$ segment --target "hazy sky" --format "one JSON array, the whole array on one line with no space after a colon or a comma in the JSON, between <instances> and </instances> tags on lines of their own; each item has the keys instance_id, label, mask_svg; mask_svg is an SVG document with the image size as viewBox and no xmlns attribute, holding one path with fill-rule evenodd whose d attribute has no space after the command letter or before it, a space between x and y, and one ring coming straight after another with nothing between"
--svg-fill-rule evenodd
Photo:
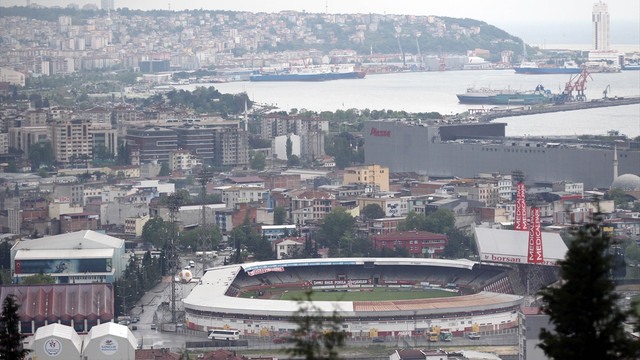
<instances>
[{"instance_id":1,"label":"hazy sky","mask_svg":"<svg viewBox=\"0 0 640 360\"><path fill-rule=\"evenodd\" d=\"M591 14L594 1L576 0L535 0L531 1L511 0L406 0L402 1L382 0L242 0L224 1L200 0L114 0L116 8L123 7L146 10L159 8L167 10L170 4L172 10L195 9L274 12L290 10L313 12L345 13L374 13L432 15L465 18L472 18L490 23L523 38L528 42L564 43L571 42L591 42ZM611 21L611 42L634 43L640 39L640 0L607 0ZM46 6L58 5L63 7L72 2L82 5L90 3L100 5L100 0L31 0L31 2ZM1 6L25 5L27 0L0 0Z\"/></svg>"}]
</instances>

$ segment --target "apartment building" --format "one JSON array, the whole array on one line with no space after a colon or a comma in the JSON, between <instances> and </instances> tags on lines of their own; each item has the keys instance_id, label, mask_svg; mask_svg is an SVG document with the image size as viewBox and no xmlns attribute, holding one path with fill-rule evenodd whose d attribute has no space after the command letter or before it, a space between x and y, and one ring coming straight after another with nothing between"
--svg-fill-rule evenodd
<instances>
[{"instance_id":1,"label":"apartment building","mask_svg":"<svg viewBox=\"0 0 640 360\"><path fill-rule=\"evenodd\" d=\"M214 164L218 166L245 166L249 164L249 155L248 132L244 130L236 128L220 128L214 130Z\"/></svg>"},{"instance_id":2,"label":"apartment building","mask_svg":"<svg viewBox=\"0 0 640 360\"><path fill-rule=\"evenodd\" d=\"M91 159L92 155L92 135L90 130L91 124L89 120L79 119L71 120L67 119L57 121L52 127L52 145L56 161L65 164L84 159Z\"/></svg>"},{"instance_id":3,"label":"apartment building","mask_svg":"<svg viewBox=\"0 0 640 360\"><path fill-rule=\"evenodd\" d=\"M365 165L346 168L343 179L343 184L357 184L366 186L373 190L385 192L389 190L389 169L376 164L371 165Z\"/></svg>"}]
</instances>

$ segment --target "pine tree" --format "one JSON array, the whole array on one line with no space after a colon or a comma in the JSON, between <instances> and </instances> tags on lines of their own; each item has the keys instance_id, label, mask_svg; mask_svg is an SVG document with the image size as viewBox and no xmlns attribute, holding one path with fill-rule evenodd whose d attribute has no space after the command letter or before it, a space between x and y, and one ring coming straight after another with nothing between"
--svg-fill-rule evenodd
<instances>
[{"instance_id":1,"label":"pine tree","mask_svg":"<svg viewBox=\"0 0 640 360\"><path fill-rule=\"evenodd\" d=\"M30 350L23 349L22 345L22 341L26 336L19 332L19 323L20 321L18 311L20 305L16 303L15 297L13 295L9 295L3 300L2 310L2 314L0 317L0 359L5 360L22 360Z\"/></svg>"},{"instance_id":2,"label":"pine tree","mask_svg":"<svg viewBox=\"0 0 640 360\"><path fill-rule=\"evenodd\" d=\"M583 225L578 229L575 239L570 243L565 260L561 261L561 271L562 285L558 287L548 287L541 290L543 302L542 311L549 315L552 329L542 329L540 333L540 347L550 359L603 359L638 358L638 343L627 338L623 326L627 316L618 306L616 302L620 297L614 292L615 284L612 280L612 257L609 253L611 239L601 231L598 221Z\"/></svg>"}]
</instances>

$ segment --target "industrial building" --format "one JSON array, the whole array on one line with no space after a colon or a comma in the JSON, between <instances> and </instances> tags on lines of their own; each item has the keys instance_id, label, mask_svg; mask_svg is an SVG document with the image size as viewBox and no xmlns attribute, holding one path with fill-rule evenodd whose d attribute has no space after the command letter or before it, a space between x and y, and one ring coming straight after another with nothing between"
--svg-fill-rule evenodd
<instances>
[{"instance_id":1,"label":"industrial building","mask_svg":"<svg viewBox=\"0 0 640 360\"><path fill-rule=\"evenodd\" d=\"M506 124L486 123L451 125L442 125L420 120L372 120L365 123L363 134L365 143L365 162L378 164L389 168L390 172L414 172L432 177L474 177L481 173L499 172L503 174L511 174L515 169L523 172L528 182L578 181L584 183L585 189L600 188L609 188L614 178L614 146L600 143L594 144L577 141L548 142L548 140L531 138L506 138L504 130ZM637 143L622 143L617 146L617 164L620 174L640 174L640 150Z\"/></svg>"},{"instance_id":2,"label":"industrial building","mask_svg":"<svg viewBox=\"0 0 640 360\"><path fill-rule=\"evenodd\" d=\"M125 270L128 259L125 255L125 241L114 237L90 230L84 230L75 232L45 237L37 239L23 240L16 242L11 249L11 271L13 283L20 284L25 277L41 273L53 276L57 283L87 283L104 282L111 283L118 279Z\"/></svg>"}]
</instances>

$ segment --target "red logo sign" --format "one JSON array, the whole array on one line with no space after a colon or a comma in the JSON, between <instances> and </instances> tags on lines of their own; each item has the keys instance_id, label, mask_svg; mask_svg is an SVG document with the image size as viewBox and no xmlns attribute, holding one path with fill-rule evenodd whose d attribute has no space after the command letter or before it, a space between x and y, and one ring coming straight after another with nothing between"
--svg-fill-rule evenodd
<instances>
[{"instance_id":1,"label":"red logo sign","mask_svg":"<svg viewBox=\"0 0 640 360\"><path fill-rule=\"evenodd\" d=\"M372 126L370 133L370 135L374 136L383 137L390 137L390 130L378 130L377 128L373 127Z\"/></svg>"},{"instance_id":2,"label":"red logo sign","mask_svg":"<svg viewBox=\"0 0 640 360\"><path fill-rule=\"evenodd\" d=\"M528 262L531 263L538 263L536 264L544 263L542 240L540 218L540 209L534 206L531 210L531 223L529 229L528 256Z\"/></svg>"}]
</instances>

